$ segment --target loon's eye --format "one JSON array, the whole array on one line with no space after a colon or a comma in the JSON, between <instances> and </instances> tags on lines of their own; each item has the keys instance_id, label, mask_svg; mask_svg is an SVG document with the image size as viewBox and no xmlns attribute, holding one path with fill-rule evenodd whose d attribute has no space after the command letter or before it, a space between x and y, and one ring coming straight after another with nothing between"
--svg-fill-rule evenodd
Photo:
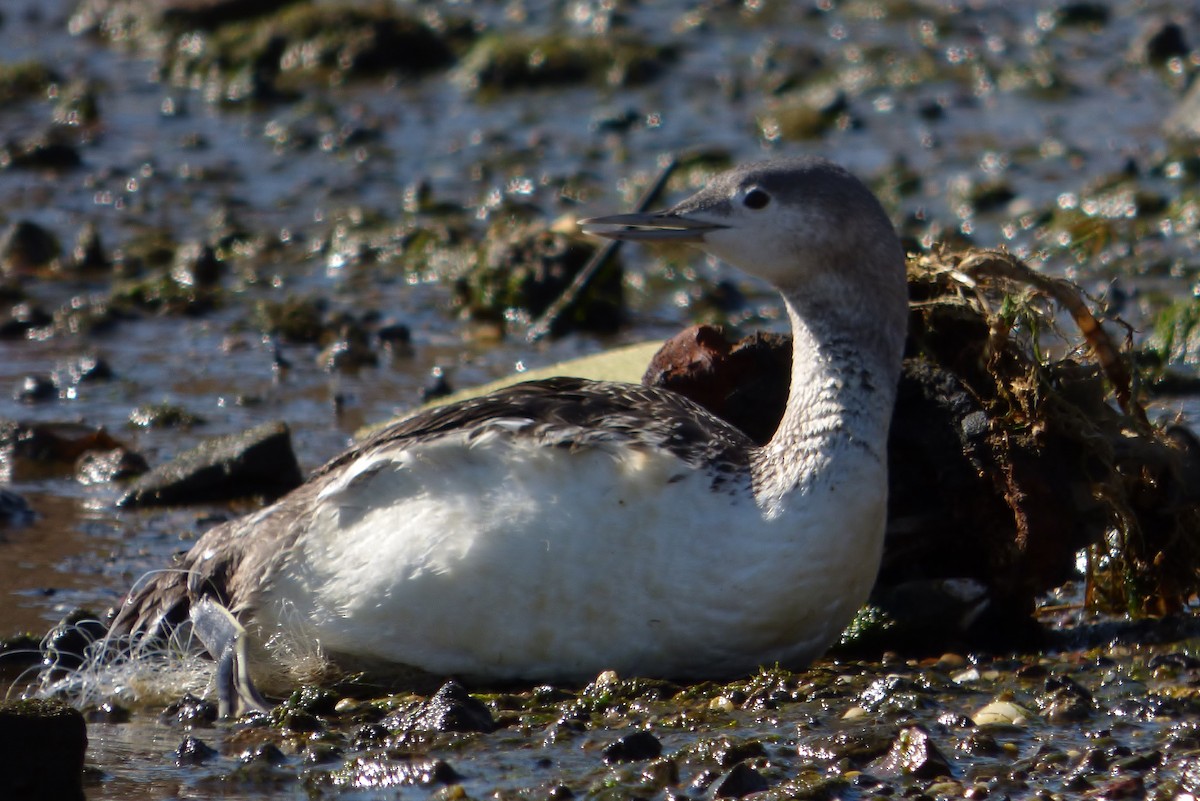
<instances>
[{"instance_id":1,"label":"loon's eye","mask_svg":"<svg viewBox=\"0 0 1200 801\"><path fill-rule=\"evenodd\" d=\"M764 208L770 203L771 197L768 193L761 189L755 188L746 193L743 199L743 204L748 208L754 210L759 210Z\"/></svg>"}]
</instances>

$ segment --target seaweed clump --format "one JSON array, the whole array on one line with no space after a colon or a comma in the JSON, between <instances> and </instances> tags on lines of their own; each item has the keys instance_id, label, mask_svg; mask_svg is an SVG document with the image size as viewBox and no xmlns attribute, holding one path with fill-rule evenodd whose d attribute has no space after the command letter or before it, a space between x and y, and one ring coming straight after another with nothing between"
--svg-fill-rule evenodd
<instances>
[{"instance_id":1,"label":"seaweed clump","mask_svg":"<svg viewBox=\"0 0 1200 801\"><path fill-rule=\"evenodd\" d=\"M1007 546L994 550L991 568L1022 594L1040 593L1071 573L1077 549L1087 549L1086 605L1093 610L1157 616L1181 610L1200 587L1200 487L1194 477L1200 466L1200 443L1183 427L1151 424L1146 416L1130 335L1118 342L1094 314L1080 290L1069 282L1045 277L1005 252L977 251L952 255L938 253L910 260L909 272L912 313L910 331L912 355L932 362L954 374L987 417L977 464L1009 511ZM1077 331L1066 331L1060 311L1065 311Z\"/></svg>"}]
</instances>

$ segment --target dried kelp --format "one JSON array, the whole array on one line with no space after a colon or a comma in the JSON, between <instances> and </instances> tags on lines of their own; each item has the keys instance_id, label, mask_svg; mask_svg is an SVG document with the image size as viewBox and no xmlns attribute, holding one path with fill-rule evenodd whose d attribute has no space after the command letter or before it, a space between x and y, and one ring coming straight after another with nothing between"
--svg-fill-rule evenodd
<instances>
[{"instance_id":1,"label":"dried kelp","mask_svg":"<svg viewBox=\"0 0 1200 801\"><path fill-rule=\"evenodd\" d=\"M1011 568L1028 572L1025 591L1036 592L1083 545L1088 553L1088 605L1094 608L1143 614L1162 614L1180 609L1200 585L1200 485L1195 481L1200 449L1192 433L1178 427L1151 425L1143 407L1129 328L1118 320L1099 321L1082 292L1070 282L1046 277L1009 254L994 250L956 254L936 253L911 259L912 343L918 353L955 372L986 410L992 462L987 472L1012 513ZM1076 330L1064 326L1060 310L1065 311Z\"/></svg>"}]
</instances>

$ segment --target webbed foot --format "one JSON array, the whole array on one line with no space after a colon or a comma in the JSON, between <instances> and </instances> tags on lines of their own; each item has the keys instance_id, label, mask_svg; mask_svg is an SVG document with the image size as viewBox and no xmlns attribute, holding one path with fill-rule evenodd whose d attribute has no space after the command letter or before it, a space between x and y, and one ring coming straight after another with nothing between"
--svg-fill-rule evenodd
<instances>
[{"instance_id":1,"label":"webbed foot","mask_svg":"<svg viewBox=\"0 0 1200 801\"><path fill-rule=\"evenodd\" d=\"M258 691L248 673L248 659L246 649L246 631L227 608L207 596L191 606L190 615L193 631L216 662L217 668L216 677L220 718L236 717L250 710L268 712L272 707Z\"/></svg>"}]
</instances>

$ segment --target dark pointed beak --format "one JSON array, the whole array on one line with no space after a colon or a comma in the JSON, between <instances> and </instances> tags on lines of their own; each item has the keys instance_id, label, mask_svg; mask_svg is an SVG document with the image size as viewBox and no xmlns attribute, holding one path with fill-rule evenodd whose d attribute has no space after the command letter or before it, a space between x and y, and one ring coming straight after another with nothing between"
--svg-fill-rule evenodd
<instances>
[{"instance_id":1,"label":"dark pointed beak","mask_svg":"<svg viewBox=\"0 0 1200 801\"><path fill-rule=\"evenodd\" d=\"M717 223L691 219L668 212L632 213L592 218L579 221L579 225L586 233L616 240L641 241L667 241L699 243L704 241L704 233L728 227Z\"/></svg>"}]
</instances>

